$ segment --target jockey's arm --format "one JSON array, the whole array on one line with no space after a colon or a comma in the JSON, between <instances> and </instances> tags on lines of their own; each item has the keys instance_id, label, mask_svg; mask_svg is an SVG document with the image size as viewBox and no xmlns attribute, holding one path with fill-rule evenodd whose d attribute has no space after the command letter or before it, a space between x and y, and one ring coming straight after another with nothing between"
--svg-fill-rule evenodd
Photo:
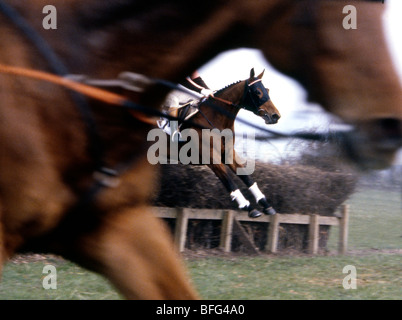
<instances>
[{"instance_id":1,"label":"jockey's arm","mask_svg":"<svg viewBox=\"0 0 402 320\"><path fill-rule=\"evenodd\" d=\"M197 92L205 96L213 95L213 91L209 89L209 88L201 77L197 71L196 71L190 76L192 77L187 77L184 83L182 83L185 87L189 89Z\"/></svg>"}]
</instances>

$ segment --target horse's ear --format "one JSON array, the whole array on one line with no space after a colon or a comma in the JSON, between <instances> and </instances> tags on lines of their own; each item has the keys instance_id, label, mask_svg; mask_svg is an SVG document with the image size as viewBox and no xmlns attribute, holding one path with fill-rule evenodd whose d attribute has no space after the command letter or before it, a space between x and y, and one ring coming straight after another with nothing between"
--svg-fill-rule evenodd
<instances>
[{"instance_id":1,"label":"horse's ear","mask_svg":"<svg viewBox=\"0 0 402 320\"><path fill-rule=\"evenodd\" d=\"M261 72L261 74L257 76L258 79L262 79L263 75L264 75L265 69Z\"/></svg>"},{"instance_id":2,"label":"horse's ear","mask_svg":"<svg viewBox=\"0 0 402 320\"><path fill-rule=\"evenodd\" d=\"M255 72L253 67L250 72L250 79L254 79L255 75Z\"/></svg>"}]
</instances>

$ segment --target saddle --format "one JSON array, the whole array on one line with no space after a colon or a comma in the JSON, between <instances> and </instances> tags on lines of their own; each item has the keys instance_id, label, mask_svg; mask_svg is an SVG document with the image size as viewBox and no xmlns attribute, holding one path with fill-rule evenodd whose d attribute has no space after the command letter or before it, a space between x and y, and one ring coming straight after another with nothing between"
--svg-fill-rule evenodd
<instances>
[{"instance_id":1,"label":"saddle","mask_svg":"<svg viewBox=\"0 0 402 320\"><path fill-rule=\"evenodd\" d=\"M170 121L165 118L161 118L158 122L158 127L162 129L166 133L171 136L172 141L176 142L179 141L184 141L186 140L181 138L180 129L184 121L188 120L195 116L199 111L197 107L199 100L190 100L182 104L181 103L169 105L170 106L165 106L163 112L170 116L171 116L177 119L177 121Z\"/></svg>"}]
</instances>

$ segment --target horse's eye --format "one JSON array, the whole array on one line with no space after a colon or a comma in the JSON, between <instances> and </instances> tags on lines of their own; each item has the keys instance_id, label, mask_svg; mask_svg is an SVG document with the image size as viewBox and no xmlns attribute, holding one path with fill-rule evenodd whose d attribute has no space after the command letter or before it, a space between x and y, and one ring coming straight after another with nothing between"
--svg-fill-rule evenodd
<instances>
[{"instance_id":1,"label":"horse's eye","mask_svg":"<svg viewBox=\"0 0 402 320\"><path fill-rule=\"evenodd\" d=\"M262 99L264 95L261 89L259 88L257 88L256 91L257 96L261 99Z\"/></svg>"}]
</instances>

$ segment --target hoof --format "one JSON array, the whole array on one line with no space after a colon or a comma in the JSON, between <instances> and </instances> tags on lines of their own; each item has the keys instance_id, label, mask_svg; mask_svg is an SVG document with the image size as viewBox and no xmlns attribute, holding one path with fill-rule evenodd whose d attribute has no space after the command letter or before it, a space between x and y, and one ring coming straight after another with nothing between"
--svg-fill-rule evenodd
<instances>
[{"instance_id":1,"label":"hoof","mask_svg":"<svg viewBox=\"0 0 402 320\"><path fill-rule=\"evenodd\" d=\"M257 218L261 216L262 214L261 212L256 209L251 209L253 210L249 211L248 216L251 218Z\"/></svg>"},{"instance_id":2,"label":"hoof","mask_svg":"<svg viewBox=\"0 0 402 320\"><path fill-rule=\"evenodd\" d=\"M264 208L264 214L269 215L275 215L276 213L275 209L272 208L274 207L270 207L268 208Z\"/></svg>"}]
</instances>

